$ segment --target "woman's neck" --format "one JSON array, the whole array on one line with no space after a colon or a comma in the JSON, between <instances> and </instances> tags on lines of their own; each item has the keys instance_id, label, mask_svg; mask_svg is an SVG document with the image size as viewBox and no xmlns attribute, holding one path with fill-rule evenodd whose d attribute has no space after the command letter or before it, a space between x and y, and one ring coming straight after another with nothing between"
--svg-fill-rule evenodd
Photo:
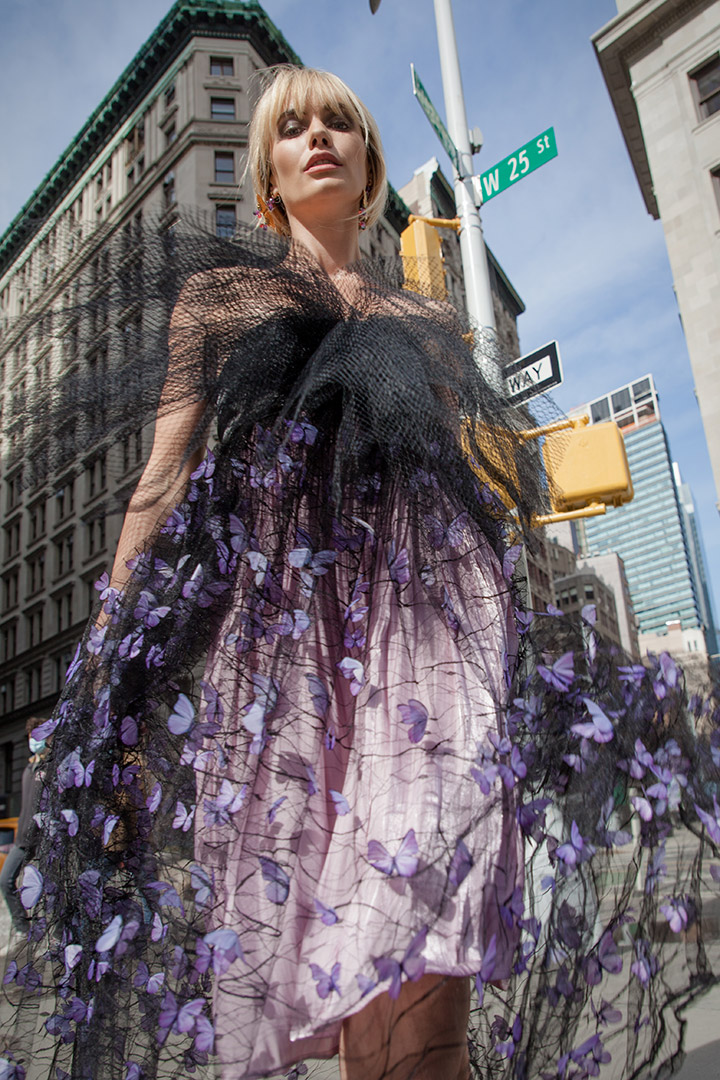
<instances>
[{"instance_id":1,"label":"woman's neck","mask_svg":"<svg viewBox=\"0 0 720 1080\"><path fill-rule=\"evenodd\" d=\"M336 220L330 225L314 222L306 224L290 216L292 239L302 244L318 261L327 274L331 276L359 259L360 253L357 221L352 218L345 222Z\"/></svg>"}]
</instances>

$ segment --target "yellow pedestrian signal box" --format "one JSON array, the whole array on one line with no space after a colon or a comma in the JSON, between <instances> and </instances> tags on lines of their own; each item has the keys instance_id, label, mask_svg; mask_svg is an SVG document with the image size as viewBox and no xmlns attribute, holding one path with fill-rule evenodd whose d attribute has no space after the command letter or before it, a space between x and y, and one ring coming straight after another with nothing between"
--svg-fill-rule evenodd
<instances>
[{"instance_id":1,"label":"yellow pedestrian signal box","mask_svg":"<svg viewBox=\"0 0 720 1080\"><path fill-rule=\"evenodd\" d=\"M403 262L405 288L437 300L445 300L447 296L444 263L441 250L441 242L436 228L422 220L416 219L401 233L401 255Z\"/></svg>"},{"instance_id":2,"label":"yellow pedestrian signal box","mask_svg":"<svg viewBox=\"0 0 720 1080\"><path fill-rule=\"evenodd\" d=\"M566 513L597 504L618 506L633 500L633 488L624 441L620 428L613 421L585 426L575 426L569 431L556 431L545 436L542 449L544 462L549 481L551 504L556 513Z\"/></svg>"},{"instance_id":3,"label":"yellow pedestrian signal box","mask_svg":"<svg viewBox=\"0 0 720 1080\"><path fill-rule=\"evenodd\" d=\"M493 476L488 475L471 456L468 432L470 421L465 421L461 432L463 449L470 458L471 466L481 480L489 484L510 510L515 504L514 492L518 491L519 478L514 460L514 452L518 439L522 441L542 440L542 453L552 514L534 516L531 525L538 527L569 519L602 515L608 506L618 506L633 500L633 487L622 432L616 424L611 422L588 426L588 416L562 420L538 428L512 432L475 424L475 438L486 450L488 459L498 462Z\"/></svg>"}]
</instances>

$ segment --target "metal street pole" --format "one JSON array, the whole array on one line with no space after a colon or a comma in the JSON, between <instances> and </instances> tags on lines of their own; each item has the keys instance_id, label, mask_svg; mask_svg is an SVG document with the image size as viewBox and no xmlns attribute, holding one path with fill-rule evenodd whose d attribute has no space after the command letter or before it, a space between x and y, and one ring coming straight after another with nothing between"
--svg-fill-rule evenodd
<instances>
[{"instance_id":1,"label":"metal street pole","mask_svg":"<svg viewBox=\"0 0 720 1080\"><path fill-rule=\"evenodd\" d=\"M456 205L461 224L460 235L461 253L469 316L482 328L495 332L495 320L487 257L480 214L475 204L472 182L473 168L470 140L458 55L451 0L434 0L438 42L448 131L460 155L460 172L455 172L454 183ZM501 382L501 374L496 363L492 362L492 370L486 373Z\"/></svg>"}]
</instances>

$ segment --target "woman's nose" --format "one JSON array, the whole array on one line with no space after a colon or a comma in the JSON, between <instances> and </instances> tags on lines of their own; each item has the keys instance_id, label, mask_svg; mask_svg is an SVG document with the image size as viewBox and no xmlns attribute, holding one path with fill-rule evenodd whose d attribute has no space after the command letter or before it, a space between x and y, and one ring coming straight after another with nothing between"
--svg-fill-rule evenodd
<instances>
[{"instance_id":1,"label":"woman's nose","mask_svg":"<svg viewBox=\"0 0 720 1080\"><path fill-rule=\"evenodd\" d=\"M309 140L311 146L324 145L328 145L330 140L328 130L324 123L315 117L308 129Z\"/></svg>"}]
</instances>

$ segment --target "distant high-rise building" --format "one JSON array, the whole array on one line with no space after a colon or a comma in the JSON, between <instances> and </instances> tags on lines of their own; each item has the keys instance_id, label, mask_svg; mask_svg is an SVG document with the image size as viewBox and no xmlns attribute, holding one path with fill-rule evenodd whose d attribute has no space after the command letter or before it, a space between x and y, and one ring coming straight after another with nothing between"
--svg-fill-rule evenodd
<instances>
[{"instance_id":1,"label":"distant high-rise building","mask_svg":"<svg viewBox=\"0 0 720 1080\"><path fill-rule=\"evenodd\" d=\"M617 0L618 16L593 36L594 45L648 212L662 223L718 495L720 499L720 246L717 239L720 228L720 3L716 0Z\"/></svg>"},{"instance_id":2,"label":"distant high-rise building","mask_svg":"<svg viewBox=\"0 0 720 1080\"><path fill-rule=\"evenodd\" d=\"M576 412L590 412L591 424L613 419L623 431L635 494L632 502L611 510L604 516L585 519L578 531L582 534L584 554L592 556L616 552L623 560L638 629L641 652L657 647L658 640L668 633L669 626L679 625L685 651L712 653L713 634L708 635L701 602L702 586L697 576L696 565L703 565L700 547L692 556L683 507L676 483L666 433L661 422L658 397L652 375L647 375L592 402Z\"/></svg>"},{"instance_id":3,"label":"distant high-rise building","mask_svg":"<svg viewBox=\"0 0 720 1080\"><path fill-rule=\"evenodd\" d=\"M716 621L712 598L712 592L699 522L692 493L689 484L683 482L679 465L674 461L673 471L685 525L685 530L694 577L699 589L698 601L704 625L708 652L713 656L718 655L718 641Z\"/></svg>"}]
</instances>

